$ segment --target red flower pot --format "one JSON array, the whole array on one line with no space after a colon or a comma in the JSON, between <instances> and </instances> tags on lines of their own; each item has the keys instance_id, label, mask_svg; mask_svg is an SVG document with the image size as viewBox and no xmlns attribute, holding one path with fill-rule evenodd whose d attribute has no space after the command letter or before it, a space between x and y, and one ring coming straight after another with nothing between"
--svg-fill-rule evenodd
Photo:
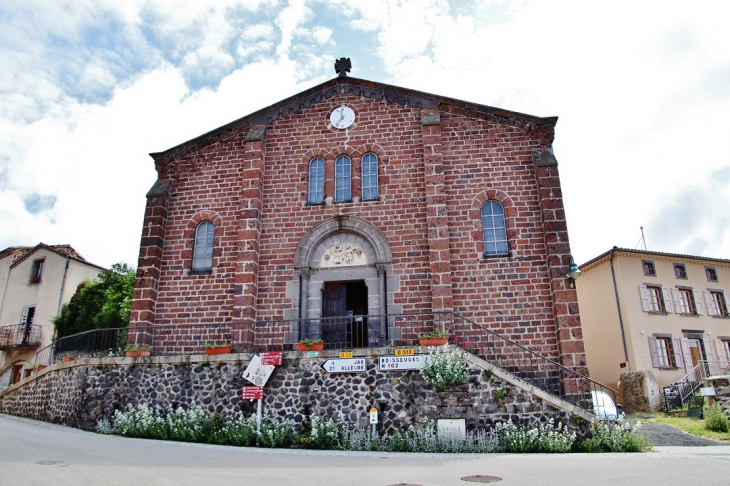
<instances>
[{"instance_id":1,"label":"red flower pot","mask_svg":"<svg viewBox=\"0 0 730 486\"><path fill-rule=\"evenodd\" d=\"M62 362L69 362L74 360L76 358L72 356L67 356L62 358Z\"/></svg>"},{"instance_id":2,"label":"red flower pot","mask_svg":"<svg viewBox=\"0 0 730 486\"><path fill-rule=\"evenodd\" d=\"M315 343L308 345L301 343L296 343L296 350L299 351L318 351L323 350L324 346L324 343Z\"/></svg>"},{"instance_id":3,"label":"red flower pot","mask_svg":"<svg viewBox=\"0 0 730 486\"><path fill-rule=\"evenodd\" d=\"M425 338L419 338L419 344L422 346L437 346L444 345L448 343L448 337L429 337Z\"/></svg>"},{"instance_id":4,"label":"red flower pot","mask_svg":"<svg viewBox=\"0 0 730 486\"><path fill-rule=\"evenodd\" d=\"M142 357L148 357L151 355L151 351L149 350L140 350L139 353L140 353L139 356Z\"/></svg>"},{"instance_id":5,"label":"red flower pot","mask_svg":"<svg viewBox=\"0 0 730 486\"><path fill-rule=\"evenodd\" d=\"M216 346L214 347L206 347L205 350L205 354L207 355L226 354L230 354L233 347L229 346Z\"/></svg>"},{"instance_id":6,"label":"red flower pot","mask_svg":"<svg viewBox=\"0 0 730 486\"><path fill-rule=\"evenodd\" d=\"M135 350L133 351L126 351L126 357L130 357L134 358L142 356L141 355L141 351L139 350Z\"/></svg>"}]
</instances>

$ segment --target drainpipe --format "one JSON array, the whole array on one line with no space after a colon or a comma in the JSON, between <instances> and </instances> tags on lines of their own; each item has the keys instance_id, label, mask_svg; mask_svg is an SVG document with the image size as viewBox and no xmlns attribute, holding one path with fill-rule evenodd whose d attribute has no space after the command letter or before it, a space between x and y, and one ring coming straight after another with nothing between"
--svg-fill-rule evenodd
<instances>
[{"instance_id":1,"label":"drainpipe","mask_svg":"<svg viewBox=\"0 0 730 486\"><path fill-rule=\"evenodd\" d=\"M628 365L628 370L631 371L631 364L629 360L626 341L625 332L624 326L622 318L619 297L619 293L618 295L616 280L613 262L614 254L616 247L611 248L610 265L612 276L616 302L619 320L625 359Z\"/></svg>"},{"instance_id":2,"label":"drainpipe","mask_svg":"<svg viewBox=\"0 0 730 486\"><path fill-rule=\"evenodd\" d=\"M60 315L60 313L62 302L63 295L65 288L65 284L68 270L70 262L70 257L66 257L65 267L62 280L62 284L59 297L56 316ZM55 327L54 329L52 338L52 342L55 338Z\"/></svg>"}]
</instances>

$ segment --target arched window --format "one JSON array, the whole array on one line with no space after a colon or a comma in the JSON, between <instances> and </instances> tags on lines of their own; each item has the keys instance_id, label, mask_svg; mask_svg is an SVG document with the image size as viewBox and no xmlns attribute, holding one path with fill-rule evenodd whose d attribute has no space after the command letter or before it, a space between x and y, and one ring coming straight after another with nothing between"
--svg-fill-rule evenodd
<instances>
[{"instance_id":1,"label":"arched window","mask_svg":"<svg viewBox=\"0 0 730 486\"><path fill-rule=\"evenodd\" d=\"M368 152L362 159L362 200L373 200L378 199L378 159L376 155Z\"/></svg>"},{"instance_id":2,"label":"arched window","mask_svg":"<svg viewBox=\"0 0 730 486\"><path fill-rule=\"evenodd\" d=\"M309 204L321 204L324 199L324 179L325 169L324 160L321 158L315 158L310 162L309 173L309 196L308 200Z\"/></svg>"},{"instance_id":3,"label":"arched window","mask_svg":"<svg viewBox=\"0 0 730 486\"><path fill-rule=\"evenodd\" d=\"M493 201L487 201L482 207L481 212L484 246L484 253L487 255L506 255L508 251L504 211L503 207L499 202Z\"/></svg>"},{"instance_id":4,"label":"arched window","mask_svg":"<svg viewBox=\"0 0 730 486\"><path fill-rule=\"evenodd\" d=\"M347 156L344 155L337 158L335 164L335 201L341 202L351 200L351 159Z\"/></svg>"},{"instance_id":5,"label":"arched window","mask_svg":"<svg viewBox=\"0 0 730 486\"><path fill-rule=\"evenodd\" d=\"M212 270L212 262L214 243L214 234L215 226L211 221L206 221L199 224L196 229L194 247L192 271L197 272L205 272Z\"/></svg>"}]
</instances>

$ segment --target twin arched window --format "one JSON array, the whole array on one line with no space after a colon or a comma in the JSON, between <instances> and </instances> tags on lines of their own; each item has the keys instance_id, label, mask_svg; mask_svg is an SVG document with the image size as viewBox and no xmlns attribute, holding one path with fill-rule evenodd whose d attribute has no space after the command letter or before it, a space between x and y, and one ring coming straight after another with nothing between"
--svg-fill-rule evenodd
<instances>
[{"instance_id":1,"label":"twin arched window","mask_svg":"<svg viewBox=\"0 0 730 486\"><path fill-rule=\"evenodd\" d=\"M352 176L352 165L350 157L342 155L335 160L334 200L340 203L352 200L351 180ZM362 183L362 200L373 200L378 199L378 159L375 154L369 153L363 156L361 169ZM324 202L325 163L322 158L318 157L310 160L309 171L309 189L308 204L320 204Z\"/></svg>"},{"instance_id":2,"label":"twin arched window","mask_svg":"<svg viewBox=\"0 0 730 486\"><path fill-rule=\"evenodd\" d=\"M209 221L204 221L197 226L195 234L194 248L192 268L192 272L209 272L212 268L212 262L214 243L214 235L215 227L213 223Z\"/></svg>"},{"instance_id":3,"label":"twin arched window","mask_svg":"<svg viewBox=\"0 0 730 486\"><path fill-rule=\"evenodd\" d=\"M488 201L482 205L481 214L483 232L484 252L487 255L504 255L508 254L508 249L504 211L503 205L496 201Z\"/></svg>"}]
</instances>

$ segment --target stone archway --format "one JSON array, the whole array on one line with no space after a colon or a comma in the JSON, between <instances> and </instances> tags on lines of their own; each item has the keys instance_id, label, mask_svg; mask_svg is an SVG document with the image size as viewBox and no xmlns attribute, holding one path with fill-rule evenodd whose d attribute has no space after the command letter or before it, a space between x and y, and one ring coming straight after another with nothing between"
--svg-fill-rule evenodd
<instances>
[{"instance_id":1,"label":"stone archway","mask_svg":"<svg viewBox=\"0 0 730 486\"><path fill-rule=\"evenodd\" d=\"M391 273L392 255L387 240L381 231L364 219L352 216L339 215L322 222L310 229L298 245L294 258L295 278L299 279L299 292L295 310L300 321L292 327L291 337L294 341L304 337L319 338L318 326L309 324L321 323L323 307L323 293L326 284L336 282L362 282L367 290L366 302L367 310L367 341L370 347L386 340L388 335L387 322L384 318L388 313L388 295L396 289L388 288L387 276Z\"/></svg>"}]
</instances>

